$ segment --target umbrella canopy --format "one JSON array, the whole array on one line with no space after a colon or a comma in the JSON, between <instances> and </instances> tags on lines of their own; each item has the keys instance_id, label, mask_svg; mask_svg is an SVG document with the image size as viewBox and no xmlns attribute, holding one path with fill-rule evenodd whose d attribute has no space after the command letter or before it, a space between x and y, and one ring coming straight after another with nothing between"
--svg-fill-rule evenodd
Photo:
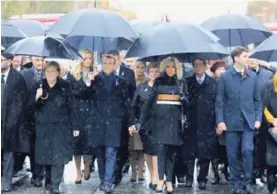
<instances>
[{"instance_id":1,"label":"umbrella canopy","mask_svg":"<svg viewBox=\"0 0 277 194\"><path fill-rule=\"evenodd\" d=\"M228 15L223 15L209 19L202 24L202 26L213 33L220 38L219 42L225 46L231 47L234 46L247 46L253 43L260 43L264 40L271 35L267 28L259 21L249 17L235 14L226 14Z\"/></svg>"},{"instance_id":2,"label":"umbrella canopy","mask_svg":"<svg viewBox=\"0 0 277 194\"><path fill-rule=\"evenodd\" d=\"M18 28L7 21L3 20L1 22L1 44L5 46L7 48L14 43L23 38L25 38L27 37L25 33Z\"/></svg>"},{"instance_id":3,"label":"umbrella canopy","mask_svg":"<svg viewBox=\"0 0 277 194\"><path fill-rule=\"evenodd\" d=\"M137 20L133 21L130 22L135 31L139 34L143 33L143 32L148 30L156 25L163 23L164 22L158 21L135 21Z\"/></svg>"},{"instance_id":4,"label":"umbrella canopy","mask_svg":"<svg viewBox=\"0 0 277 194\"><path fill-rule=\"evenodd\" d=\"M44 36L45 34L46 29L43 24L37 21L33 20L11 20L10 23L18 28L24 32L28 37L39 36Z\"/></svg>"},{"instance_id":5,"label":"umbrella canopy","mask_svg":"<svg viewBox=\"0 0 277 194\"><path fill-rule=\"evenodd\" d=\"M256 58L264 61L271 62L277 62L277 34L274 34L271 36L263 42L254 50L252 55L250 57Z\"/></svg>"},{"instance_id":6,"label":"umbrella canopy","mask_svg":"<svg viewBox=\"0 0 277 194\"><path fill-rule=\"evenodd\" d=\"M200 27L196 25L189 24L183 23L164 23L155 26L142 34L135 42L128 51L125 58L134 57L138 57L143 60L151 60L151 58L155 58L160 57L171 55L178 56L183 56L190 54L195 54L205 56L206 58L215 59L221 58L228 55L226 49L221 45L217 43L214 34L212 36Z\"/></svg>"},{"instance_id":7,"label":"umbrella canopy","mask_svg":"<svg viewBox=\"0 0 277 194\"><path fill-rule=\"evenodd\" d=\"M38 37L25 38L17 42L8 48L5 52L14 55L23 55L30 56L49 57L54 58L71 59L79 59L83 58L79 55L78 51L66 43L61 39L59 39L51 37L38 36Z\"/></svg>"},{"instance_id":8,"label":"umbrella canopy","mask_svg":"<svg viewBox=\"0 0 277 194\"><path fill-rule=\"evenodd\" d=\"M54 24L49 28L48 32L61 34L62 35L66 35L66 42L77 48L83 43L89 44L92 50L96 50L99 51L99 42L101 42L100 46L106 45L106 41L110 44L109 40L113 40L119 38L122 40L126 40L127 43L129 43L136 39L138 36L127 20L126 20L120 15L116 13L105 10L97 9L85 9L68 13L62 17ZM106 37L108 40L104 40ZM76 45L76 42L80 43Z\"/></svg>"}]
</instances>

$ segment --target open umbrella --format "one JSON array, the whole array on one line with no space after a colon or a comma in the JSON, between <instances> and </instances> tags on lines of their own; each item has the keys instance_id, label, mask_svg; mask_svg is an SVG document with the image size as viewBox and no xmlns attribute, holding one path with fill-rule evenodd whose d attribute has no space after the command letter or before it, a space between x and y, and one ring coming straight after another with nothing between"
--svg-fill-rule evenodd
<instances>
[{"instance_id":1,"label":"open umbrella","mask_svg":"<svg viewBox=\"0 0 277 194\"><path fill-rule=\"evenodd\" d=\"M3 20L1 20L1 43L4 47L8 48L11 45L19 40L27 37L27 35L22 31L18 28L7 21Z\"/></svg>"},{"instance_id":2,"label":"open umbrella","mask_svg":"<svg viewBox=\"0 0 277 194\"><path fill-rule=\"evenodd\" d=\"M253 43L260 43L271 35L267 28L260 22L253 18L245 16L234 14L226 14L228 15L223 15L211 18L206 21L201 25L212 32L218 37L221 38L219 42L223 45L228 47L237 46L247 46Z\"/></svg>"},{"instance_id":3,"label":"open umbrella","mask_svg":"<svg viewBox=\"0 0 277 194\"><path fill-rule=\"evenodd\" d=\"M141 35L134 43L130 48L126 54L126 58L131 57L139 57L140 59L150 61L157 58L169 56L177 56L185 60L188 55L194 54L199 56L200 55L208 59L217 59L222 58L228 55L226 49L222 45L218 44L214 35L212 36L200 27L196 25L189 24L183 23L163 23L153 27L147 31L141 34Z\"/></svg>"},{"instance_id":4,"label":"open umbrella","mask_svg":"<svg viewBox=\"0 0 277 194\"><path fill-rule=\"evenodd\" d=\"M273 34L273 35L269 37L269 38L264 41L255 49L250 57L256 58L264 61L271 62L277 62L277 34Z\"/></svg>"},{"instance_id":5,"label":"open umbrella","mask_svg":"<svg viewBox=\"0 0 277 194\"><path fill-rule=\"evenodd\" d=\"M6 50L5 53L16 55L36 56L43 57L59 58L66 59L80 59L82 58L79 54L77 50L66 43L61 39L59 39L51 37L38 36L38 37L25 38L15 43Z\"/></svg>"},{"instance_id":6,"label":"open umbrella","mask_svg":"<svg viewBox=\"0 0 277 194\"><path fill-rule=\"evenodd\" d=\"M127 45L130 45L138 36L129 23L120 15L116 13L110 11L98 9L85 9L71 12L67 14L62 17L54 24L49 28L48 32L61 34L62 35L66 35L66 42L79 49L81 45L85 43L91 50L98 51L102 49L100 48L110 49L108 44L117 39L121 37L121 42L127 41L126 42ZM120 44L116 43L114 47L120 47ZM126 44L121 43L122 45Z\"/></svg>"},{"instance_id":7,"label":"open umbrella","mask_svg":"<svg viewBox=\"0 0 277 194\"><path fill-rule=\"evenodd\" d=\"M10 20L9 23L15 26L24 32L28 37L39 36L44 36L45 34L46 29L43 24L37 21L33 20Z\"/></svg>"}]
</instances>

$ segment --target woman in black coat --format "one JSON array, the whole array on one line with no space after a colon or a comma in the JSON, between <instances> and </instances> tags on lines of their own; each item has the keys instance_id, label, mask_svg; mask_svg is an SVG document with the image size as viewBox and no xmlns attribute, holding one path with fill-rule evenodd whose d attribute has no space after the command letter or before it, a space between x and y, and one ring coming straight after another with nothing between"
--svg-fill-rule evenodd
<instances>
[{"instance_id":1,"label":"woman in black coat","mask_svg":"<svg viewBox=\"0 0 277 194\"><path fill-rule=\"evenodd\" d=\"M68 74L67 79L71 84L73 94L75 99L76 107L76 113L79 119L77 122L80 127L80 135L74 138L73 144L74 146L74 158L76 166L77 171L77 175L75 183L79 185L82 181L81 162L82 155L83 156L85 169L84 170L84 179L89 181L90 177L90 169L91 161L92 149L87 146L87 134L84 128L87 121L90 115L90 100L89 96L83 95L81 93L81 89L86 86L87 82L89 82L87 78L90 72L94 71L93 66L93 56L91 51L85 49L79 52L83 56L83 61L77 64L73 70L72 74Z\"/></svg>"},{"instance_id":2,"label":"woman in black coat","mask_svg":"<svg viewBox=\"0 0 277 194\"><path fill-rule=\"evenodd\" d=\"M277 171L277 73L275 73L273 80L273 82L271 81L266 88L265 92L264 93L264 100L265 110L264 112L266 119L268 122L273 134L273 136L269 133L268 132L267 144L266 159L267 167L267 171L268 189L270 194L273 194L275 189L277 189L277 177L276 179ZM275 136L275 138L272 137Z\"/></svg>"},{"instance_id":3,"label":"woman in black coat","mask_svg":"<svg viewBox=\"0 0 277 194\"><path fill-rule=\"evenodd\" d=\"M149 170L150 176L150 182L149 186L150 188L155 190L157 186L158 176L158 172L157 155L159 151L159 146L158 144L154 144L151 140L151 135L147 132L151 131L151 124L149 119L147 123L141 131L140 129L140 135L142 140L143 148L143 152L145 155L145 160L147 164ZM149 100L150 96L153 91L153 87L155 80L159 75L159 66L156 64L152 63L147 66L150 81L146 81L138 85L135 94L132 105L136 119L139 119L141 111L146 102Z\"/></svg>"},{"instance_id":4,"label":"woman in black coat","mask_svg":"<svg viewBox=\"0 0 277 194\"><path fill-rule=\"evenodd\" d=\"M45 67L45 78L40 82L35 84L32 90L31 103L35 109L36 140L35 145L35 161L39 164L45 165L46 174L45 185L46 192L50 192L56 194L60 193L58 189L63 177L64 165L71 161L73 153L72 144L73 136L79 136L78 126L76 124L76 114L74 114L74 100L69 82L59 78L60 70L60 65L56 62L49 62Z\"/></svg>"},{"instance_id":5,"label":"woman in black coat","mask_svg":"<svg viewBox=\"0 0 277 194\"><path fill-rule=\"evenodd\" d=\"M151 130L152 136L155 144L160 144L160 150L158 154L158 169L159 179L156 192L161 193L163 188L164 180L164 176L167 176L166 180L167 192L172 194L173 190L172 184L174 171L174 166L177 148L182 144L182 117L185 111L188 107L188 103L186 95L187 93L187 87L186 83L182 78L182 67L176 58L168 57L162 61L160 68L161 76L155 80L153 92L149 100L144 107L139 120L139 124L143 127L148 119L153 119Z\"/></svg>"}]
</instances>

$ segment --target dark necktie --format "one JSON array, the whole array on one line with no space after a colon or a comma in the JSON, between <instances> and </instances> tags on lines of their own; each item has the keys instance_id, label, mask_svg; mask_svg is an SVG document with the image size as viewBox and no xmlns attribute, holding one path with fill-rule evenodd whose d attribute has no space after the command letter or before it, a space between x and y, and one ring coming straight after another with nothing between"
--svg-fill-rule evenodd
<instances>
[{"instance_id":1,"label":"dark necktie","mask_svg":"<svg viewBox=\"0 0 277 194\"><path fill-rule=\"evenodd\" d=\"M1 84L2 86L5 85L5 74L2 74L1 77Z\"/></svg>"}]
</instances>

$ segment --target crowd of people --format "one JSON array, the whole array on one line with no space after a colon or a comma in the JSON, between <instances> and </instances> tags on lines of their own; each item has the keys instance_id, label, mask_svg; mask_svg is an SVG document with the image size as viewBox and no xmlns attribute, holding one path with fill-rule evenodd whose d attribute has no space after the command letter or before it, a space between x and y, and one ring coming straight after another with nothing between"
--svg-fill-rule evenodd
<instances>
[{"instance_id":1,"label":"crowd of people","mask_svg":"<svg viewBox=\"0 0 277 194\"><path fill-rule=\"evenodd\" d=\"M224 165L222 171L226 180L230 182L233 194L239 194L244 190L250 194L254 194L253 183L257 177L268 185L268 191L272 194L277 187L277 78L276 68L263 68L258 60L248 58L249 50L243 47L236 47L231 54L233 64L227 64L223 61L214 61L210 67L207 61L200 57L195 57L192 62L194 73L187 78L184 74L184 66L174 57L168 57L159 62L147 63L128 58L124 63L119 52L114 50L104 53L101 60L101 68L94 64L94 54L86 48L80 52L83 58L81 62L72 66L71 70L55 61L46 61L41 57L28 57L30 68L23 68L20 64L26 59L21 56L14 56L1 52L1 105L2 179L1 192L8 192L12 191L12 176L21 170L26 157L30 157L32 174L31 183L36 187L42 187L45 179L45 194L60 194L59 186L63 180L64 166L74 158L77 175L75 183L81 185L82 179L89 180L90 174L94 169L94 163L97 162L100 184L99 188L106 193L112 193L115 186L121 183L123 173L130 162L132 171L130 182L144 181L144 163L146 162L150 177L149 188L161 194L164 190L169 194L174 193L174 183L183 183L190 189L193 185L196 160L199 168L197 180L199 189L206 190L210 163L212 166L214 177L212 184L221 184L219 163ZM84 161L84 172L82 173L81 166L82 156Z\"/></svg>"}]
</instances>

